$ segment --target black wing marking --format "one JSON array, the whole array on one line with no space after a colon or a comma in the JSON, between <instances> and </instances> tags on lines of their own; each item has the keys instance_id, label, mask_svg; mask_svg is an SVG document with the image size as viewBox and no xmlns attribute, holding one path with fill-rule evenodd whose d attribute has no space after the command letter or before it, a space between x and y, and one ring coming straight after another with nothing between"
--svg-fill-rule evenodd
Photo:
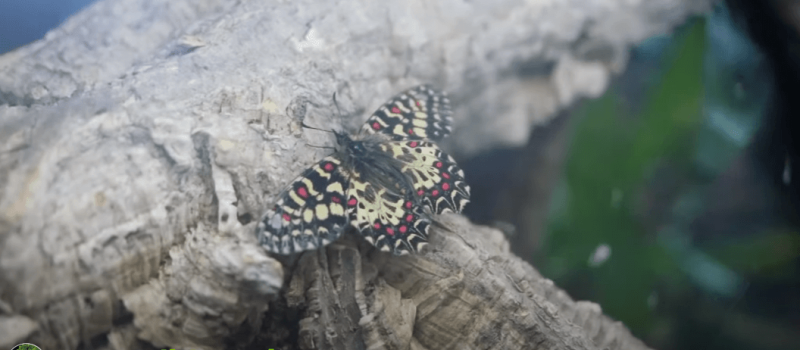
<instances>
[{"instance_id":1,"label":"black wing marking","mask_svg":"<svg viewBox=\"0 0 800 350\"><path fill-rule=\"evenodd\" d=\"M427 85L422 85L407 90L393 97L371 115L361 129L361 134L369 134L382 133L392 136L395 140L412 139L426 139L438 141L450 134L451 128L452 113L449 100L445 93L436 90Z\"/></svg>"},{"instance_id":2,"label":"black wing marking","mask_svg":"<svg viewBox=\"0 0 800 350\"><path fill-rule=\"evenodd\" d=\"M329 156L305 171L282 192L276 205L263 216L256 230L256 234L260 244L269 251L280 254L290 254L325 246L340 236L348 221L348 209L345 202L346 191L349 187L349 178L340 170L341 162L335 157Z\"/></svg>"}]
</instances>

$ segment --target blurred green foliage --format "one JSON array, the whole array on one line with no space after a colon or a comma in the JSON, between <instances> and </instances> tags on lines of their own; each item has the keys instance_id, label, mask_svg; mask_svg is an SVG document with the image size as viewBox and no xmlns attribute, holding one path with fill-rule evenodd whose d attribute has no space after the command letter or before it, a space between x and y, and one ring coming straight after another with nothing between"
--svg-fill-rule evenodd
<instances>
[{"instance_id":1,"label":"blurred green foliage","mask_svg":"<svg viewBox=\"0 0 800 350\"><path fill-rule=\"evenodd\" d=\"M751 142L768 108L772 84L764 59L755 47L738 32L723 7L707 18L692 21L676 33L658 58L658 64L639 101L619 84L614 84L602 98L586 102L573 116L577 121L563 177L552 198L548 220L548 230L538 264L544 274L566 289L574 298L596 301L607 314L625 323L635 334L646 339L659 339L679 348L675 332L689 332L698 325L708 328L710 320L724 319L726 314L735 314L746 324L745 313L732 310L745 293L749 281L754 277L793 282L797 280L796 262L800 256L800 234L777 223L766 224L743 235L724 234L699 246L692 225L717 198L711 198L709 189L718 176L729 170ZM771 348L737 341L749 337L739 332L719 332L715 335L726 340L708 340L708 334L684 334L686 344L714 344L728 348ZM688 303L685 311L659 310L666 300L679 304ZM687 339L707 337L705 343ZM599 255L607 247L609 256ZM707 310L716 310L710 318Z\"/></svg>"},{"instance_id":2,"label":"blurred green foliage","mask_svg":"<svg viewBox=\"0 0 800 350\"><path fill-rule=\"evenodd\" d=\"M800 253L800 235L793 231L785 229L775 229L766 231L756 237L730 238L724 245L710 249L709 254L732 269L747 275L759 274L761 278L776 279L786 279L797 276L798 272L790 262L797 258Z\"/></svg>"},{"instance_id":3,"label":"blurred green foliage","mask_svg":"<svg viewBox=\"0 0 800 350\"><path fill-rule=\"evenodd\" d=\"M648 178L660 163L667 162L674 168L689 168L692 163L692 146L700 123L703 94L702 73L705 38L703 22L698 21L680 35L664 60L665 68L659 83L646 93L646 101L640 111L628 107L620 97L617 85L611 88L604 96L583 106L576 116L580 121L576 128L563 182L556 194L550 217L546 249L545 274L562 284L572 284L570 278L591 276L588 298L599 303L607 313L624 322L638 333L649 329L655 322L647 302L660 278L679 275L679 267L665 248L644 230L636 213L641 200L638 193L648 183ZM603 243L611 247L611 259L593 269L587 262L595 249Z\"/></svg>"}]
</instances>

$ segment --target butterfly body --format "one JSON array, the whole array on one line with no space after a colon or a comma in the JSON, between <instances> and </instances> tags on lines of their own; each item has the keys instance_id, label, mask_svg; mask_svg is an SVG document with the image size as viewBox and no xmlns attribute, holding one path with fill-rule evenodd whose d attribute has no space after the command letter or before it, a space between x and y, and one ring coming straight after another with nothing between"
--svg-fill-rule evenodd
<instances>
[{"instance_id":1,"label":"butterfly body","mask_svg":"<svg viewBox=\"0 0 800 350\"><path fill-rule=\"evenodd\" d=\"M342 161L344 171L349 171L349 176L362 178L366 181L377 184L384 188L394 191L398 195L403 191L413 192L413 180L401 171L404 165L403 160L395 157L390 153L386 152L384 145L390 141L385 135L377 134L358 136L352 139L348 134L337 133L337 148L336 157Z\"/></svg>"},{"instance_id":2,"label":"butterfly body","mask_svg":"<svg viewBox=\"0 0 800 350\"><path fill-rule=\"evenodd\" d=\"M359 231L365 239L380 249L399 255L418 250L425 245L432 215L448 211L460 212L469 199L469 188L454 160L430 141L440 139L449 133L450 111L448 102L444 95L426 86L420 86L406 91L394 97L368 119L360 133L353 135L335 132L337 144L336 152L305 171L280 194L276 205L265 213L255 232L262 246L275 253L289 254L321 247L338 238L348 225Z\"/></svg>"}]
</instances>

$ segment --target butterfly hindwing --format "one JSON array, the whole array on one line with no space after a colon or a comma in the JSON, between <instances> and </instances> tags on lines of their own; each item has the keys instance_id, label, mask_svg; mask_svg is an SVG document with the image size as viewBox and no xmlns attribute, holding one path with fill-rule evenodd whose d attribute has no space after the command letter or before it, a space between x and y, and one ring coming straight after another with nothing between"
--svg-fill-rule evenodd
<instances>
[{"instance_id":1,"label":"butterfly hindwing","mask_svg":"<svg viewBox=\"0 0 800 350\"><path fill-rule=\"evenodd\" d=\"M470 189L464 178L464 174L453 159L431 142L413 140L409 141L390 142L381 146L386 152L390 152L394 158L399 159L405 163L401 171L411 178L417 196L423 205L428 207L433 214L440 214L447 211L460 213L469 201Z\"/></svg>"},{"instance_id":2,"label":"butterfly hindwing","mask_svg":"<svg viewBox=\"0 0 800 350\"><path fill-rule=\"evenodd\" d=\"M352 209L350 213L350 223L363 235L366 240L382 251L392 252L396 255L402 255L420 250L427 242L428 229L430 222L428 215L422 212L419 202L414 200L413 196L395 193L366 181L362 181L359 176L353 176L348 192L348 207Z\"/></svg>"},{"instance_id":3,"label":"butterfly hindwing","mask_svg":"<svg viewBox=\"0 0 800 350\"><path fill-rule=\"evenodd\" d=\"M392 136L395 140L410 139L426 139L437 141L449 135L451 128L451 110L449 100L445 94L426 85L422 85L407 90L395 96L375 111L362 127L361 134L383 133Z\"/></svg>"},{"instance_id":4,"label":"butterfly hindwing","mask_svg":"<svg viewBox=\"0 0 800 350\"><path fill-rule=\"evenodd\" d=\"M327 244L339 237L348 220L347 208L345 203L346 191L349 186L349 180L345 172L340 171L341 161L335 157L329 156L305 171L282 192L275 206L264 215L257 229L257 239L267 250L281 254L289 254L318 248Z\"/></svg>"}]
</instances>

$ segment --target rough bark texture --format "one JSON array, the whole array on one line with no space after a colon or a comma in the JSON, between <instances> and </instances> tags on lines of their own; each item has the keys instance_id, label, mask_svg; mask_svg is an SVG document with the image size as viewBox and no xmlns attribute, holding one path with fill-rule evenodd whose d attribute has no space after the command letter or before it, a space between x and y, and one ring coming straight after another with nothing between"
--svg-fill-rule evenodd
<instances>
[{"instance_id":1,"label":"rough bark texture","mask_svg":"<svg viewBox=\"0 0 800 350\"><path fill-rule=\"evenodd\" d=\"M593 303L575 302L510 253L498 232L472 225L456 215L442 218L444 228L432 233L433 247L423 255L399 259L375 253L352 238L281 264L254 244L254 223L287 181L326 153L317 147L332 142L330 134L299 128L299 120L321 128L353 129L381 102L404 88L426 81L450 92L454 106L455 132L443 147L461 159L499 145L523 145L530 129L580 97L602 93L612 73L623 70L629 46L681 23L688 16L708 8L708 1L687 0L477 1L400 2L316 1L269 2L113 0L92 5L37 42L0 57L0 348L26 340L46 348L134 348L148 343L157 347L214 349L259 344L265 347L438 349L453 348L628 349L645 348L620 325L608 320ZM331 97L335 91L343 114L338 116Z\"/></svg>"},{"instance_id":2,"label":"rough bark texture","mask_svg":"<svg viewBox=\"0 0 800 350\"><path fill-rule=\"evenodd\" d=\"M431 236L431 247L418 256L396 257L378 252L352 235L325 250L302 255L284 296L289 305L304 310L299 332L300 348L345 349L530 349L648 349L621 324L603 316L599 306L589 302L575 302L549 280L540 275L529 265L509 252L508 242L500 231L491 228L475 226L460 215L443 215Z\"/></svg>"}]
</instances>

